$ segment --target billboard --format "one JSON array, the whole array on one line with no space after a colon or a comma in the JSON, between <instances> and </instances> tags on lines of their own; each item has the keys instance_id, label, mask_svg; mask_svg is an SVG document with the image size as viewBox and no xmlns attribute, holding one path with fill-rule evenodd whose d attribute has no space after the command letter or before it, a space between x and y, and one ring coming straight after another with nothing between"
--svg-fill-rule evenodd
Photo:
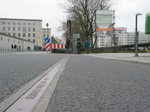
<instances>
[{"instance_id":1,"label":"billboard","mask_svg":"<svg viewBox=\"0 0 150 112\"><path fill-rule=\"evenodd\" d=\"M150 13L147 13L146 15L145 28L145 34L150 34Z\"/></svg>"}]
</instances>

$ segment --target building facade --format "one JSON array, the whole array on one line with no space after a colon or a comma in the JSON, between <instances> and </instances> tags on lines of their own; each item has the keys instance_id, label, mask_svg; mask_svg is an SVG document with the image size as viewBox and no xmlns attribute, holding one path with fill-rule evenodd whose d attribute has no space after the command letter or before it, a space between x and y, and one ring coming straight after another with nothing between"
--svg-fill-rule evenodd
<instances>
[{"instance_id":1,"label":"building facade","mask_svg":"<svg viewBox=\"0 0 150 112\"><path fill-rule=\"evenodd\" d=\"M97 10L96 13L96 35L95 33L97 40L97 42L95 47L97 48L106 47L110 47L119 45L123 45L134 44L135 40L135 32L127 32L127 28L125 27L115 27L115 11L113 10ZM139 32L139 39L138 43L143 43L150 42L150 40L149 35L147 35L143 32Z\"/></svg>"},{"instance_id":2,"label":"building facade","mask_svg":"<svg viewBox=\"0 0 150 112\"><path fill-rule=\"evenodd\" d=\"M0 32L6 34L10 35L11 36L17 37L30 41L34 42L34 46L42 47L41 48L41 50L44 46L44 36L43 38L45 30L46 29L42 29L42 20L38 19L21 19L5 18L0 18ZM51 29L48 29L49 33L49 37L50 35Z\"/></svg>"},{"instance_id":3,"label":"building facade","mask_svg":"<svg viewBox=\"0 0 150 112\"><path fill-rule=\"evenodd\" d=\"M10 52L17 51L15 52L19 51L17 52L21 51L19 52L24 51L34 51L34 43L21 38L18 38L13 36L7 35L9 34L0 33L0 52Z\"/></svg>"},{"instance_id":4,"label":"building facade","mask_svg":"<svg viewBox=\"0 0 150 112\"><path fill-rule=\"evenodd\" d=\"M114 35L114 31L115 19L115 11L113 10L97 10L96 13L96 34L97 42L95 47L99 48L102 47L108 47L112 46L113 42L112 44L112 39Z\"/></svg>"},{"instance_id":5,"label":"building facade","mask_svg":"<svg viewBox=\"0 0 150 112\"><path fill-rule=\"evenodd\" d=\"M121 33L117 33L116 36L115 35L117 45L130 45L135 43L135 32L119 32ZM150 42L150 40L149 35L147 35L143 32L139 32L138 41L138 43L145 43Z\"/></svg>"}]
</instances>

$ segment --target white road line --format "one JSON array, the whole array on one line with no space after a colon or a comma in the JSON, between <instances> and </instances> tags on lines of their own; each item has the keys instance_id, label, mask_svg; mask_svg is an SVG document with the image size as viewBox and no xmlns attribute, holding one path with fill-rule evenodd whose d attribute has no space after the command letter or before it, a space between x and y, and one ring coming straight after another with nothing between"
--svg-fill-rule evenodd
<instances>
[{"instance_id":1,"label":"white road line","mask_svg":"<svg viewBox=\"0 0 150 112\"><path fill-rule=\"evenodd\" d=\"M66 57L61 61L59 62L61 63L59 63L46 75L38 82L28 91L19 99L9 108L4 112L32 112L33 109L38 102L39 100L42 96L45 91L53 79L54 77L61 68L62 67L64 62L65 61L62 61L67 59Z\"/></svg>"}]
</instances>

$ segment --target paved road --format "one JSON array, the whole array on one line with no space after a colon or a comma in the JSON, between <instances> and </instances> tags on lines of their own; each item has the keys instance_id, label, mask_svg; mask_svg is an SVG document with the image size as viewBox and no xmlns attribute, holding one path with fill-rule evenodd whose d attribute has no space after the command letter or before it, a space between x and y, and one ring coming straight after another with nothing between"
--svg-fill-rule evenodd
<instances>
[{"instance_id":1,"label":"paved road","mask_svg":"<svg viewBox=\"0 0 150 112\"><path fill-rule=\"evenodd\" d=\"M60 78L48 107L47 112L146 112L150 111L150 67L149 65L130 63L121 61L107 60L100 57L100 55L97 57L89 55L69 55L69 58L65 66ZM0 72L0 84L2 89L0 91L0 95L4 96L1 99L7 95L10 94L22 85L23 85L43 71L51 66L67 55L55 54L28 54L0 54Z\"/></svg>"},{"instance_id":2,"label":"paved road","mask_svg":"<svg viewBox=\"0 0 150 112\"><path fill-rule=\"evenodd\" d=\"M23 85L25 84L38 75L42 72L50 67L54 64L62 59L65 55L56 55L43 53L39 54L27 53L0 53L0 101L8 95L11 94L18 89Z\"/></svg>"},{"instance_id":3,"label":"paved road","mask_svg":"<svg viewBox=\"0 0 150 112\"><path fill-rule=\"evenodd\" d=\"M71 55L67 62L64 70L59 81L49 106L47 112L146 112L150 111L150 66L119 61L108 60L97 57L95 57L84 55Z\"/></svg>"}]
</instances>

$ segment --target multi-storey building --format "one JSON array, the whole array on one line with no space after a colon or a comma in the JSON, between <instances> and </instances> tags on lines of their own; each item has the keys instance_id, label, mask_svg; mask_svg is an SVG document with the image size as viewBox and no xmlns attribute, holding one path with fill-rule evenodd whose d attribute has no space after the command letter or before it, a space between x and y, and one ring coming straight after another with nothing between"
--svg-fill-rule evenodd
<instances>
[{"instance_id":1,"label":"multi-storey building","mask_svg":"<svg viewBox=\"0 0 150 112\"><path fill-rule=\"evenodd\" d=\"M119 45L123 45L134 44L135 42L135 32L127 32L127 28L125 27L116 27L115 30L115 40L118 46ZM149 35L148 35L143 32L139 32L138 41L138 43L144 43L149 42Z\"/></svg>"},{"instance_id":2,"label":"multi-storey building","mask_svg":"<svg viewBox=\"0 0 150 112\"><path fill-rule=\"evenodd\" d=\"M97 42L95 47L101 48L99 47L108 47L112 46L113 42L112 44L112 39L114 35L114 31L115 19L115 11L113 10L97 10L96 13L96 34Z\"/></svg>"},{"instance_id":3,"label":"multi-storey building","mask_svg":"<svg viewBox=\"0 0 150 112\"><path fill-rule=\"evenodd\" d=\"M109 36L108 37L101 35L103 34L102 31L100 35L100 33L98 34L101 36L97 37L97 46L98 48L103 47L110 47L116 45L116 46L121 45L125 45L134 44L135 42L135 32L127 32L127 28L125 27L116 27L115 29L114 27L114 32L112 36L113 37ZM146 34L143 32L139 32L138 41L138 43L143 43L150 42L150 36Z\"/></svg>"},{"instance_id":4,"label":"multi-storey building","mask_svg":"<svg viewBox=\"0 0 150 112\"><path fill-rule=\"evenodd\" d=\"M115 34L126 33L127 32L127 28L125 27L115 27L114 30Z\"/></svg>"},{"instance_id":5,"label":"multi-storey building","mask_svg":"<svg viewBox=\"0 0 150 112\"><path fill-rule=\"evenodd\" d=\"M134 44L135 42L135 32L120 32L115 34L115 38L117 45L125 45ZM143 32L139 32L138 41L139 39L138 43L144 43L149 42L149 36L147 35Z\"/></svg>"},{"instance_id":6,"label":"multi-storey building","mask_svg":"<svg viewBox=\"0 0 150 112\"><path fill-rule=\"evenodd\" d=\"M5 18L0 18L0 32L6 34L16 37L17 37L30 41L34 42L34 46L37 46L41 48L41 50L44 46L44 42L43 38L44 38L42 33L44 33L45 29L42 29L42 20L38 19L21 19ZM49 35L50 37L50 28L48 29Z\"/></svg>"}]
</instances>

